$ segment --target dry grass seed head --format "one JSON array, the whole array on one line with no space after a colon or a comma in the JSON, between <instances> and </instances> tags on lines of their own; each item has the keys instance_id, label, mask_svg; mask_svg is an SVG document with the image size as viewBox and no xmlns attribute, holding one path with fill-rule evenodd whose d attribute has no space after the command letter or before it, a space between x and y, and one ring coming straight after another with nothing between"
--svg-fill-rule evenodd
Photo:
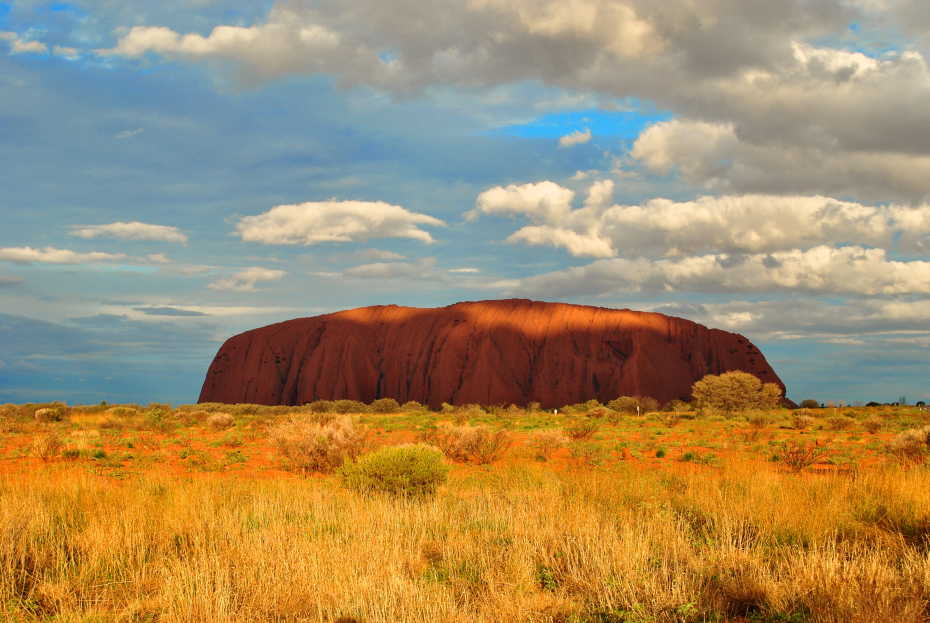
<instances>
[{"instance_id":1,"label":"dry grass seed head","mask_svg":"<svg viewBox=\"0 0 930 623\"><path fill-rule=\"evenodd\" d=\"M44 461L48 461L58 456L63 446L63 442L60 436L54 432L48 432L36 436L33 440L31 446L32 455Z\"/></svg>"},{"instance_id":2,"label":"dry grass seed head","mask_svg":"<svg viewBox=\"0 0 930 623\"><path fill-rule=\"evenodd\" d=\"M310 420L292 420L273 427L269 433L272 441L290 468L306 472L315 471L330 472L341 466L346 461L357 457L364 451L368 430L356 424L351 417L345 416L323 424Z\"/></svg>"},{"instance_id":3,"label":"dry grass seed head","mask_svg":"<svg viewBox=\"0 0 930 623\"><path fill-rule=\"evenodd\" d=\"M890 454L899 460L906 463L922 463L930 453L930 425L920 428L907 430L899 434L888 444L887 449Z\"/></svg>"},{"instance_id":4,"label":"dry grass seed head","mask_svg":"<svg viewBox=\"0 0 930 623\"><path fill-rule=\"evenodd\" d=\"M473 461L479 464L488 464L500 459L514 441L510 432L502 429L494 430L486 426L455 425L447 423L441 423L437 428L422 435L422 440L439 448L445 456L454 461L464 462Z\"/></svg>"},{"instance_id":5,"label":"dry grass seed head","mask_svg":"<svg viewBox=\"0 0 930 623\"><path fill-rule=\"evenodd\" d=\"M530 434L527 445L533 451L535 456L542 460L549 460L554 453L559 449L566 446L570 441L561 430L555 429L548 429L535 431Z\"/></svg>"}]
</instances>

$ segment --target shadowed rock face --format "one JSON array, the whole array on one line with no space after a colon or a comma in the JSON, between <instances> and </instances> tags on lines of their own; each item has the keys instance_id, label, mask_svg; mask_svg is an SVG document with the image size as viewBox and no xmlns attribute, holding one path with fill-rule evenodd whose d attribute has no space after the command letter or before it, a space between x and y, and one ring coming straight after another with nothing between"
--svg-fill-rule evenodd
<instances>
[{"instance_id":1,"label":"shadowed rock face","mask_svg":"<svg viewBox=\"0 0 930 623\"><path fill-rule=\"evenodd\" d=\"M662 401L690 398L690 386L705 375L740 369L785 388L760 351L741 335L708 328L688 320L652 313L523 300L464 302L443 308L425 309L394 306L376 306L287 321L242 333L225 341L209 368L199 402L276 404L297 405L320 399L351 399L367 402L387 396L402 402L414 400L437 408L443 403L524 404L536 401L549 408L596 399L605 402L622 395L650 396Z\"/></svg>"}]
</instances>

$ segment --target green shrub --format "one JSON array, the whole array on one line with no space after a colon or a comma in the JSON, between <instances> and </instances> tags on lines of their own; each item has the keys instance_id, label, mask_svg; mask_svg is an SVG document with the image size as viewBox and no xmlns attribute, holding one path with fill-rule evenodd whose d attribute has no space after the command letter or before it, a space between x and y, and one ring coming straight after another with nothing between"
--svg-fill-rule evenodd
<instances>
[{"instance_id":1,"label":"green shrub","mask_svg":"<svg viewBox=\"0 0 930 623\"><path fill-rule=\"evenodd\" d=\"M266 407L262 405L247 403L242 403L244 404L229 405L228 409L230 413L236 416L241 416L256 415L263 411Z\"/></svg>"},{"instance_id":2,"label":"green shrub","mask_svg":"<svg viewBox=\"0 0 930 623\"><path fill-rule=\"evenodd\" d=\"M416 401L408 401L402 405L401 409L406 412L427 410L426 406Z\"/></svg>"},{"instance_id":3,"label":"green shrub","mask_svg":"<svg viewBox=\"0 0 930 623\"><path fill-rule=\"evenodd\" d=\"M805 399L800 403L799 407L806 409L816 409L820 408L820 404L817 400L809 399Z\"/></svg>"},{"instance_id":4,"label":"green shrub","mask_svg":"<svg viewBox=\"0 0 930 623\"><path fill-rule=\"evenodd\" d=\"M401 407L397 400L393 398L382 398L373 401L368 408L372 413L381 414L389 414L398 412Z\"/></svg>"},{"instance_id":5,"label":"green shrub","mask_svg":"<svg viewBox=\"0 0 930 623\"><path fill-rule=\"evenodd\" d=\"M678 413L682 412L686 412L691 410L691 405L684 401L676 399L671 401L664 406L663 409L665 411Z\"/></svg>"},{"instance_id":6,"label":"green shrub","mask_svg":"<svg viewBox=\"0 0 930 623\"><path fill-rule=\"evenodd\" d=\"M335 406L333 401L325 400L317 400L307 405L307 409L312 413L320 414L327 413L335 413Z\"/></svg>"},{"instance_id":7,"label":"green shrub","mask_svg":"<svg viewBox=\"0 0 930 623\"><path fill-rule=\"evenodd\" d=\"M365 413L369 411L368 406L361 402L353 400L343 399L342 400L338 400L333 403L333 411L340 414L359 413Z\"/></svg>"},{"instance_id":8,"label":"green shrub","mask_svg":"<svg viewBox=\"0 0 930 623\"><path fill-rule=\"evenodd\" d=\"M365 492L381 492L406 497L422 497L433 495L439 486L445 482L450 468L443 462L443 454L439 449L423 444L410 444L399 446L388 446L360 457L356 460L346 463L338 470L342 481L347 488Z\"/></svg>"},{"instance_id":9,"label":"green shrub","mask_svg":"<svg viewBox=\"0 0 930 623\"><path fill-rule=\"evenodd\" d=\"M563 406L559 411L566 414L584 414L590 411L604 407L597 399L593 399L586 402Z\"/></svg>"},{"instance_id":10,"label":"green shrub","mask_svg":"<svg viewBox=\"0 0 930 623\"><path fill-rule=\"evenodd\" d=\"M80 458L81 453L79 449L71 447L68 447L61 451L61 456L66 459L71 460L75 460Z\"/></svg>"},{"instance_id":11,"label":"green shrub","mask_svg":"<svg viewBox=\"0 0 930 623\"><path fill-rule=\"evenodd\" d=\"M622 396L611 401L606 405L611 409L619 413L638 414L642 414L653 411L657 411L659 407L658 401L651 397L635 396Z\"/></svg>"},{"instance_id":12,"label":"green shrub","mask_svg":"<svg viewBox=\"0 0 930 623\"><path fill-rule=\"evenodd\" d=\"M147 426L152 429L157 431L166 433L173 429L176 422L170 417L171 413L160 408L153 408L145 413L145 421Z\"/></svg>"}]
</instances>

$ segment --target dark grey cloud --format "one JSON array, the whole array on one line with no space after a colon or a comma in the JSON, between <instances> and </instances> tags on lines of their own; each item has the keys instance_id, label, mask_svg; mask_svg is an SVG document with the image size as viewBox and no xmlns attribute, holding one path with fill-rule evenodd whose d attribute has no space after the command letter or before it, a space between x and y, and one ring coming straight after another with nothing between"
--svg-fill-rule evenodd
<instances>
[{"instance_id":1,"label":"dark grey cloud","mask_svg":"<svg viewBox=\"0 0 930 623\"><path fill-rule=\"evenodd\" d=\"M930 97L930 71L920 53L905 51L877 59L816 43L847 32L850 23L880 19L862 7L844 0L767 2L760 0L718 0L696 3L689 0L587 0L565 4L556 0L487 0L471 3L362 0L358 2L281 0L263 21L234 37L227 28L193 40L139 27L122 37L113 54L133 58L151 53L194 62L224 61L237 67L243 81L260 82L288 75L331 75L347 85L362 84L406 95L440 85L464 89L534 81L568 89L649 100L684 117L690 123L713 123L733 134L719 153L734 164L716 171L694 170L693 182L769 192L848 191L887 198L919 199L930 193L930 138L912 128L930 125L930 110L922 104ZM699 147L684 134L670 134L664 139L674 164L685 164ZM797 183L767 161L800 173L825 167L843 183L801 174ZM654 145L640 152L649 164L658 161ZM903 15L916 10L911 3L886 9ZM841 164L846 158L855 162L845 175ZM902 175L901 168L918 168L921 174ZM752 172L740 168L745 160Z\"/></svg>"},{"instance_id":2,"label":"dark grey cloud","mask_svg":"<svg viewBox=\"0 0 930 623\"><path fill-rule=\"evenodd\" d=\"M71 401L147 401L194 402L207 367L217 347L214 325L180 326L166 323L133 321L122 315L104 314L71 319L67 324L52 323L14 315L0 314L0 359L4 364L0 382L0 401L66 400Z\"/></svg>"}]
</instances>

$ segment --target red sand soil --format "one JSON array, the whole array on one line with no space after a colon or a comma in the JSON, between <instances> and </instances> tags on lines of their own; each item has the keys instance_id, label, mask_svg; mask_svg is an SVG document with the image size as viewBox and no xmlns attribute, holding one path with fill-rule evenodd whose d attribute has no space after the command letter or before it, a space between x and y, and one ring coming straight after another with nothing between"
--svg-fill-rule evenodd
<instances>
[{"instance_id":1,"label":"red sand soil","mask_svg":"<svg viewBox=\"0 0 930 623\"><path fill-rule=\"evenodd\" d=\"M706 375L741 369L785 388L760 351L746 337L660 314L515 299L464 303L433 309L387 306L369 307L279 323L231 337L218 351L204 382L199 402L275 404L297 405L321 399L352 399L368 403L380 397L392 397L402 402L413 400L438 408L442 403L506 405L539 402L547 409L594 399L605 402L620 396L650 396L663 402L690 397L692 383Z\"/></svg>"}]
</instances>

